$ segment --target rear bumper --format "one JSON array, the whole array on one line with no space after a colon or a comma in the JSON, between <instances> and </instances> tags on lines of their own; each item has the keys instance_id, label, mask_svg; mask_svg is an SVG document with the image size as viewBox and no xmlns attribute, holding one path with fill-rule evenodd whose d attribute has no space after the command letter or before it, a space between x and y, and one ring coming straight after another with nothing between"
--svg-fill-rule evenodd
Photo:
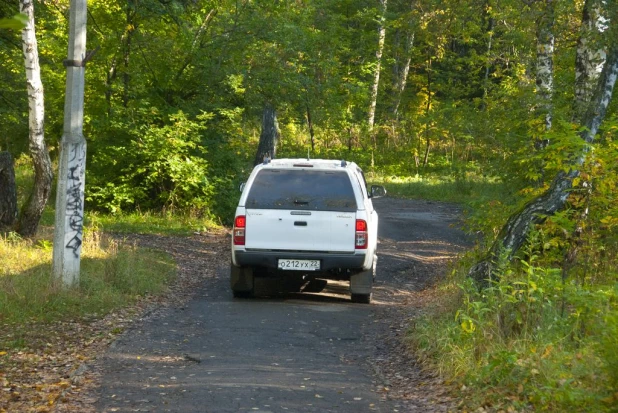
<instances>
[{"instance_id":1,"label":"rear bumper","mask_svg":"<svg viewBox=\"0 0 618 413\"><path fill-rule=\"evenodd\" d=\"M341 269L362 270L365 262L366 254L324 254L314 253L290 252L253 251L234 251L235 257L235 264L239 266L247 266L260 267L277 270L278 266L278 259L303 259L320 260L320 268L319 272Z\"/></svg>"}]
</instances>

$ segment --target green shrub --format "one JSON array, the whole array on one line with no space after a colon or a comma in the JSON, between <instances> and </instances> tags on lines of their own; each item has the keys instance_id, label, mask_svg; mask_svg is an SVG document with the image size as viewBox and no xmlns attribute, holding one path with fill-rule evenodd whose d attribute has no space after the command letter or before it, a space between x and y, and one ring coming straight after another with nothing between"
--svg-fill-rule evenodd
<instances>
[{"instance_id":1,"label":"green shrub","mask_svg":"<svg viewBox=\"0 0 618 413\"><path fill-rule=\"evenodd\" d=\"M554 411L612 411L616 385L616 352L618 311L616 290L603 285L583 286L573 281L563 283L561 271L535 265L535 257L514 266L502 263L491 286L481 291L467 278L460 283L461 302L454 318L447 313L435 314L417 321L415 329L410 333L419 354L433 360L448 379L468 389L460 394L466 405L472 408L488 404L498 408L530 408Z\"/></svg>"},{"instance_id":2,"label":"green shrub","mask_svg":"<svg viewBox=\"0 0 618 413\"><path fill-rule=\"evenodd\" d=\"M482 252L475 251L459 264L445 291L446 300L458 299L456 307L418 319L410 336L419 355L435 364L448 380L456 384L464 407L473 409L488 405L497 410L504 409L553 411L612 412L618 405L618 293L618 166L618 147L609 132L603 141L591 151L571 192L565 209L550 217L531 232L527 245L512 262L507 262L504 255L494 263L496 269L488 287L481 290L467 277L467 271ZM468 226L484 231L490 243L513 208L512 203L499 198L469 215ZM528 188L530 197L542 189ZM565 139L555 144L575 146Z\"/></svg>"},{"instance_id":3,"label":"green shrub","mask_svg":"<svg viewBox=\"0 0 618 413\"><path fill-rule=\"evenodd\" d=\"M87 200L94 206L112 213L117 213L124 210L165 210L196 211L207 216L210 212L209 206L212 200L213 188L208 178L209 174L208 165L205 159L206 150L201 144L201 134L205 128L205 122L213 116L205 113L190 121L184 113L180 112L166 116L153 109L152 111L142 111L142 124L136 128L123 123L114 126L109 133L119 130L126 135L125 141L101 148L94 155L92 161L93 174L87 190Z\"/></svg>"}]
</instances>

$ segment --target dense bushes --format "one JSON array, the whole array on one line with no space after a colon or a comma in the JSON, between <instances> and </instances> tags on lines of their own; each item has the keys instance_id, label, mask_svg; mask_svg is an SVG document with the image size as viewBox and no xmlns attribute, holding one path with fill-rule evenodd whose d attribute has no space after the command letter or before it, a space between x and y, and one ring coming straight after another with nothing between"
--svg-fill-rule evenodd
<instances>
[{"instance_id":1,"label":"dense bushes","mask_svg":"<svg viewBox=\"0 0 618 413\"><path fill-rule=\"evenodd\" d=\"M599 144L589 151L587 160L569 198L568 208L549 218L531 234L527 247L513 263L500 258L490 286L481 290L465 275L474 256L462 261L449 282L446 297L458 297L457 306L418 321L411 335L419 354L433 360L450 380L457 384L465 404L470 408L489 404L496 408L508 408L559 411L615 411L618 401L618 358L616 348L618 341L618 203L616 199L618 179L618 146L615 141L615 122L610 122ZM489 242L511 209L496 201L483 211L494 212L468 221L472 226L484 230ZM534 193L536 188L528 188L521 193Z\"/></svg>"},{"instance_id":2,"label":"dense bushes","mask_svg":"<svg viewBox=\"0 0 618 413\"><path fill-rule=\"evenodd\" d=\"M450 315L440 320L439 329L435 329L435 321L421 323L414 335L421 348L438 356L441 368L461 386L473 388L473 392L462 392L462 398L472 405L490 404L497 408L511 405L519 409L529 406L556 411L609 411L615 402L615 348L618 308L618 290L615 283L615 272L609 279L593 284L581 284L571 279L564 280L561 270L539 265L536 256L532 255L513 266L502 263L497 273L499 277L490 287L480 291L468 280L459 284L462 303L454 318Z\"/></svg>"},{"instance_id":3,"label":"dense bushes","mask_svg":"<svg viewBox=\"0 0 618 413\"><path fill-rule=\"evenodd\" d=\"M205 159L206 150L201 143L201 134L210 115L206 114L197 116L195 120L189 120L185 114L181 112L166 116L153 109L150 113L143 113L142 123L137 127L121 123L113 126L107 133L111 133L122 129L123 141L114 138L114 144L96 152L92 159L92 179L89 184L88 199L94 206L114 213L129 209L142 209L194 210L203 214L208 214L213 189L209 179L208 164Z\"/></svg>"}]
</instances>

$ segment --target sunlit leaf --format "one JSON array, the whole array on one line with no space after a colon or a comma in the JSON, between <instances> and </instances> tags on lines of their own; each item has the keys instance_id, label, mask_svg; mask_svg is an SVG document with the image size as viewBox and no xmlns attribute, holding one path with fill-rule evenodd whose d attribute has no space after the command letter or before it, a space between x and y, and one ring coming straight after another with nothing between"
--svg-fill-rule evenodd
<instances>
[{"instance_id":1,"label":"sunlit leaf","mask_svg":"<svg viewBox=\"0 0 618 413\"><path fill-rule=\"evenodd\" d=\"M20 13L10 18L4 18L0 19L0 29L7 29L20 30L26 27L28 19L28 15Z\"/></svg>"}]
</instances>

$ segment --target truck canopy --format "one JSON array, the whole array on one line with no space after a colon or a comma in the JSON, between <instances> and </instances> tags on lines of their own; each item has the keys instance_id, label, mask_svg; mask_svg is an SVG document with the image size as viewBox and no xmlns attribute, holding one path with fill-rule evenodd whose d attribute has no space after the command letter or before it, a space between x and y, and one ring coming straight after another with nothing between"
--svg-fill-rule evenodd
<instances>
[{"instance_id":1,"label":"truck canopy","mask_svg":"<svg viewBox=\"0 0 618 413\"><path fill-rule=\"evenodd\" d=\"M357 201L347 171L283 169L263 169L256 176L246 200L246 249L345 252L354 253Z\"/></svg>"}]
</instances>

